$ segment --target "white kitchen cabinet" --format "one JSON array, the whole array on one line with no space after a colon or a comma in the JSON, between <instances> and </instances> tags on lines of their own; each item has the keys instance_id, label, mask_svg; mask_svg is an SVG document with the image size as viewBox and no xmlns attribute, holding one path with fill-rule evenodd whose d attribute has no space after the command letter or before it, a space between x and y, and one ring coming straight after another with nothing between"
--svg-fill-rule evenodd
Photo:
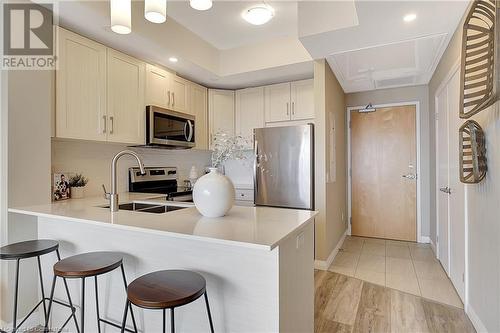
<instances>
[{"instance_id":1,"label":"white kitchen cabinet","mask_svg":"<svg viewBox=\"0 0 500 333\"><path fill-rule=\"evenodd\" d=\"M168 92L169 85L173 74L165 70L149 64L146 64L146 105L153 105L165 108L169 108L171 101L171 96Z\"/></svg>"},{"instance_id":2,"label":"white kitchen cabinet","mask_svg":"<svg viewBox=\"0 0 500 333\"><path fill-rule=\"evenodd\" d=\"M313 79L304 80L266 86L265 89L265 123L310 119L314 119L314 88Z\"/></svg>"},{"instance_id":3,"label":"white kitchen cabinet","mask_svg":"<svg viewBox=\"0 0 500 333\"><path fill-rule=\"evenodd\" d=\"M267 86L265 88L265 121L270 122L283 121L290 120L290 83L288 82L286 83L278 84Z\"/></svg>"},{"instance_id":4,"label":"white kitchen cabinet","mask_svg":"<svg viewBox=\"0 0 500 333\"><path fill-rule=\"evenodd\" d=\"M236 91L235 99L236 121L235 125L236 134L241 136L248 140L248 147L252 147L253 137L253 128L261 128L265 126L264 105L264 87L258 87L256 88L251 88L239 90Z\"/></svg>"},{"instance_id":5,"label":"white kitchen cabinet","mask_svg":"<svg viewBox=\"0 0 500 333\"><path fill-rule=\"evenodd\" d=\"M314 118L315 114L314 109L314 83L312 78L308 80L304 80L291 82L291 120L295 120L310 119Z\"/></svg>"},{"instance_id":6,"label":"white kitchen cabinet","mask_svg":"<svg viewBox=\"0 0 500 333\"><path fill-rule=\"evenodd\" d=\"M208 100L209 104L209 123L210 143L211 147L213 140L215 134L220 131L223 131L233 136L235 132L235 92L230 90L209 89L209 96Z\"/></svg>"},{"instance_id":7,"label":"white kitchen cabinet","mask_svg":"<svg viewBox=\"0 0 500 333\"><path fill-rule=\"evenodd\" d=\"M175 75L172 74L167 95L170 91L171 97L170 109L180 112L192 114L189 107L189 81L186 80Z\"/></svg>"},{"instance_id":8,"label":"white kitchen cabinet","mask_svg":"<svg viewBox=\"0 0 500 333\"><path fill-rule=\"evenodd\" d=\"M107 141L140 144L145 144L145 111L144 94L145 64L141 61L111 49L108 49L107 56L107 116L108 122L107 137Z\"/></svg>"},{"instance_id":9,"label":"white kitchen cabinet","mask_svg":"<svg viewBox=\"0 0 500 333\"><path fill-rule=\"evenodd\" d=\"M107 136L106 99L106 47L100 44L61 28L57 28L57 40L59 68L56 72L56 136L64 138L105 141Z\"/></svg>"},{"instance_id":10,"label":"white kitchen cabinet","mask_svg":"<svg viewBox=\"0 0 500 333\"><path fill-rule=\"evenodd\" d=\"M196 84L190 83L190 113L195 116L195 135L196 149L208 149L208 106L207 108L208 100L207 94L208 90L204 87Z\"/></svg>"}]
</instances>

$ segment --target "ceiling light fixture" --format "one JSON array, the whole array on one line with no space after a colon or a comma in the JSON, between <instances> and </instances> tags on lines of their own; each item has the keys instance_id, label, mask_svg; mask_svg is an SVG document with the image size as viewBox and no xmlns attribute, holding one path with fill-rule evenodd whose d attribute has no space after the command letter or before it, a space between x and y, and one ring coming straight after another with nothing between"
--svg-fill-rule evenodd
<instances>
[{"instance_id":1,"label":"ceiling light fixture","mask_svg":"<svg viewBox=\"0 0 500 333\"><path fill-rule=\"evenodd\" d=\"M242 14L243 19L244 19L251 24L256 25L262 25L266 23L271 20L274 16L274 9L270 6L263 3L252 7L244 11Z\"/></svg>"},{"instance_id":2,"label":"ceiling light fixture","mask_svg":"<svg viewBox=\"0 0 500 333\"><path fill-rule=\"evenodd\" d=\"M405 22L409 22L414 21L417 17L418 16L414 13L412 13L405 15L403 18L403 19Z\"/></svg>"},{"instance_id":3,"label":"ceiling light fixture","mask_svg":"<svg viewBox=\"0 0 500 333\"><path fill-rule=\"evenodd\" d=\"M131 31L131 0L110 0L111 18L111 30L119 34L129 34Z\"/></svg>"},{"instance_id":4,"label":"ceiling light fixture","mask_svg":"<svg viewBox=\"0 0 500 333\"><path fill-rule=\"evenodd\" d=\"M167 0L145 0L145 8L144 15L147 20L153 23L162 23L166 21L166 16Z\"/></svg>"},{"instance_id":5,"label":"ceiling light fixture","mask_svg":"<svg viewBox=\"0 0 500 333\"><path fill-rule=\"evenodd\" d=\"M202 11L207 10L211 8L213 4L212 5L212 0L190 0L190 6L194 9Z\"/></svg>"},{"instance_id":6,"label":"ceiling light fixture","mask_svg":"<svg viewBox=\"0 0 500 333\"><path fill-rule=\"evenodd\" d=\"M178 62L178 58L174 57L170 57L169 60L169 61L174 63Z\"/></svg>"}]
</instances>

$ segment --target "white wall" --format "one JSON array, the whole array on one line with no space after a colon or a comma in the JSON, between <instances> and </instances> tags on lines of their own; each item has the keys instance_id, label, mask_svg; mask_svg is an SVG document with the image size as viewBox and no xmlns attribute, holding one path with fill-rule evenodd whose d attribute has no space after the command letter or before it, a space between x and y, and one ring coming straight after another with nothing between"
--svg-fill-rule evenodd
<instances>
[{"instance_id":1,"label":"white wall","mask_svg":"<svg viewBox=\"0 0 500 333\"><path fill-rule=\"evenodd\" d=\"M481 183L473 185L466 185L467 236L468 248L467 258L468 264L468 302L465 306L470 318L478 331L500 332L500 231L499 218L500 196L500 152L498 148L500 144L500 101L471 118L479 122L486 134L486 142L488 169L486 177ZM462 23L460 23L441 60L429 84L429 105L431 122L431 149L435 148L435 127L434 116L435 110L434 99L437 89L454 65L460 59L462 35ZM436 233L435 204L431 209L431 236L434 241ZM436 168L434 156L431 155L432 171ZM431 191L431 203L435 203L435 192ZM435 190L435 179L432 179L431 188Z\"/></svg>"},{"instance_id":2,"label":"white wall","mask_svg":"<svg viewBox=\"0 0 500 333\"><path fill-rule=\"evenodd\" d=\"M110 191L110 166L113 156L119 151L128 148L123 144L118 144L82 141L74 141L53 139L52 144L52 172L82 173L89 178L89 183L85 190L86 196L103 195L102 184ZM199 150L174 150L139 148L133 148L143 159L146 166L154 167L163 166L172 166L178 168L179 182L182 186L182 180L187 179L192 165L196 166L201 177L204 167L210 166L210 152ZM137 166L135 160L125 155L118 163L118 192L128 191L128 175L127 171L129 167Z\"/></svg>"},{"instance_id":3,"label":"white wall","mask_svg":"<svg viewBox=\"0 0 500 333\"><path fill-rule=\"evenodd\" d=\"M434 153L429 139L430 133L429 98L428 86L424 85L407 87L376 90L371 91L346 94L346 104L351 107L364 106L371 102L374 105L381 104L418 101L420 104L420 160L421 168L420 172L421 182L421 210L422 214L421 219L421 236L430 236L431 204L431 178L432 172L430 162Z\"/></svg>"}]
</instances>

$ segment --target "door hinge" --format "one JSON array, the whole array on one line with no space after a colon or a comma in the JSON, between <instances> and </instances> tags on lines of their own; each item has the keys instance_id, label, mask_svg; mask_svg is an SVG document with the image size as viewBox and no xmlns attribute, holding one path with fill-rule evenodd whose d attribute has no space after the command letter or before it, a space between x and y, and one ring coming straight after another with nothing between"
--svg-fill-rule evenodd
<instances>
[{"instance_id":1,"label":"door hinge","mask_svg":"<svg viewBox=\"0 0 500 333\"><path fill-rule=\"evenodd\" d=\"M351 127L351 120L349 120L349 124L348 125L350 129Z\"/></svg>"},{"instance_id":2,"label":"door hinge","mask_svg":"<svg viewBox=\"0 0 500 333\"><path fill-rule=\"evenodd\" d=\"M352 217L350 217L349 220L349 224L352 225Z\"/></svg>"},{"instance_id":3,"label":"door hinge","mask_svg":"<svg viewBox=\"0 0 500 333\"><path fill-rule=\"evenodd\" d=\"M436 235L436 244L439 243L439 237L440 236Z\"/></svg>"},{"instance_id":4,"label":"door hinge","mask_svg":"<svg viewBox=\"0 0 500 333\"><path fill-rule=\"evenodd\" d=\"M352 169L349 169L349 176L352 177Z\"/></svg>"},{"instance_id":5,"label":"door hinge","mask_svg":"<svg viewBox=\"0 0 500 333\"><path fill-rule=\"evenodd\" d=\"M465 276L463 272L462 275L462 281L465 282Z\"/></svg>"}]
</instances>

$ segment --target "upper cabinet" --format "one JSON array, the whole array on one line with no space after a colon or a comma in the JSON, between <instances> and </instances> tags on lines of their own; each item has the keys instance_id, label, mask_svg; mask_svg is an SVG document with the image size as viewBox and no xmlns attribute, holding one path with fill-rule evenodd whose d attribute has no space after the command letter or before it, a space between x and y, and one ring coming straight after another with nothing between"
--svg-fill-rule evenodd
<instances>
[{"instance_id":1,"label":"upper cabinet","mask_svg":"<svg viewBox=\"0 0 500 333\"><path fill-rule=\"evenodd\" d=\"M161 68L148 64L146 67L146 105L154 105L180 112L191 113L189 109L189 81L181 78Z\"/></svg>"},{"instance_id":2,"label":"upper cabinet","mask_svg":"<svg viewBox=\"0 0 500 333\"><path fill-rule=\"evenodd\" d=\"M95 140L106 140L107 134L106 93L106 47L100 44L68 31L60 28L57 31L57 46L59 50L59 68L56 72L56 136L65 138Z\"/></svg>"},{"instance_id":3,"label":"upper cabinet","mask_svg":"<svg viewBox=\"0 0 500 333\"><path fill-rule=\"evenodd\" d=\"M219 131L223 131L233 136L235 132L235 92L231 90L227 90L209 89L208 105L209 115L209 122L210 144L211 147L214 135Z\"/></svg>"},{"instance_id":4,"label":"upper cabinet","mask_svg":"<svg viewBox=\"0 0 500 333\"><path fill-rule=\"evenodd\" d=\"M190 108L191 112L195 117L195 135L196 149L208 149L208 114L207 109L208 97L207 95L208 91L205 87L192 83L191 82L189 95L190 97Z\"/></svg>"},{"instance_id":5,"label":"upper cabinet","mask_svg":"<svg viewBox=\"0 0 500 333\"><path fill-rule=\"evenodd\" d=\"M284 121L310 119L314 118L314 88L313 79L305 80L279 84L271 85L265 87L265 122L280 122Z\"/></svg>"},{"instance_id":6,"label":"upper cabinet","mask_svg":"<svg viewBox=\"0 0 500 333\"><path fill-rule=\"evenodd\" d=\"M265 118L266 122L270 122L285 121L290 120L290 82L286 83L278 84L267 86L265 88Z\"/></svg>"},{"instance_id":7,"label":"upper cabinet","mask_svg":"<svg viewBox=\"0 0 500 333\"><path fill-rule=\"evenodd\" d=\"M313 78L308 80L304 80L291 82L291 120L311 119L315 117L314 106L314 87Z\"/></svg>"},{"instance_id":8,"label":"upper cabinet","mask_svg":"<svg viewBox=\"0 0 500 333\"><path fill-rule=\"evenodd\" d=\"M259 87L255 88L251 88L239 90L236 91L235 101L236 111L236 120L235 124L236 134L248 139L249 143L253 142L252 138L253 136L253 128L261 128L265 126L264 113L264 87Z\"/></svg>"},{"instance_id":9,"label":"upper cabinet","mask_svg":"<svg viewBox=\"0 0 500 333\"><path fill-rule=\"evenodd\" d=\"M173 74L165 70L152 65L146 64L146 105L154 105L165 108L169 107L171 100L171 96L167 95L169 83Z\"/></svg>"},{"instance_id":10,"label":"upper cabinet","mask_svg":"<svg viewBox=\"0 0 500 333\"><path fill-rule=\"evenodd\" d=\"M108 141L144 144L145 113L144 100L144 89L145 65L143 62L114 50L108 49L107 58L107 103L108 127Z\"/></svg>"}]
</instances>

